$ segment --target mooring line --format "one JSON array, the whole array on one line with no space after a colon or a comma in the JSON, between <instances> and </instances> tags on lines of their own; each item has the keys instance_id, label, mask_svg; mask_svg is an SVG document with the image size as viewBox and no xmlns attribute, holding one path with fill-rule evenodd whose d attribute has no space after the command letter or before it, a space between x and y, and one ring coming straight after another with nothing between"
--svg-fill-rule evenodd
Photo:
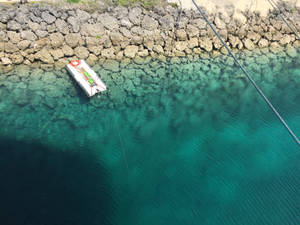
<instances>
[{"instance_id":1,"label":"mooring line","mask_svg":"<svg viewBox=\"0 0 300 225\"><path fill-rule=\"evenodd\" d=\"M290 25L288 22L282 15L285 15L279 8L277 4L272 0L268 0L268 1L274 9L274 10L278 12L278 14L285 23L289 28L296 36L298 39L299 41L300 39L300 37L296 30L291 26ZM291 22L295 28L297 27L293 22L291 19Z\"/></svg>"},{"instance_id":2,"label":"mooring line","mask_svg":"<svg viewBox=\"0 0 300 225\"><path fill-rule=\"evenodd\" d=\"M255 88L257 91L267 104L281 122L298 145L300 148L300 143L298 138L297 137L284 120L279 113L265 95L255 82L250 75L246 70L241 64L231 51L227 45L213 26L209 21L205 14L202 11L196 3L195 0L192 0L193 3L202 16L206 22L210 27L221 42L223 45L227 50L229 54L234 60L236 64L237 64L248 79Z\"/></svg>"}]
</instances>

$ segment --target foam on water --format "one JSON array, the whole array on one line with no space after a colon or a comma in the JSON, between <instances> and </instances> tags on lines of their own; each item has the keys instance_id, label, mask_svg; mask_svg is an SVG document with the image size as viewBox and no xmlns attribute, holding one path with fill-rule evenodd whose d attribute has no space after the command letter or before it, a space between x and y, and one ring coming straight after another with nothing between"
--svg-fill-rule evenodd
<instances>
[{"instance_id":1,"label":"foam on water","mask_svg":"<svg viewBox=\"0 0 300 225\"><path fill-rule=\"evenodd\" d=\"M238 69L225 58L219 58L172 64L153 61L146 65L129 65L118 72L108 72L98 65L94 67L106 83L110 91L98 98L87 99L67 74L60 71L44 72L38 69L29 70L23 67L0 75L0 129L1 143L0 160L3 167L13 158L19 162L26 158L24 168L30 165L31 170L24 174L32 186L51 197L60 195L65 186L73 186L72 193L81 199L70 196L64 207L81 204L82 208L64 212L58 215L70 224L108 224L192 224L238 224L299 224L300 183L298 177L300 170L300 151L296 144ZM267 54L263 64L258 56L240 55L243 63L298 136L300 135L300 76L299 63L300 55L290 59L284 52L277 55ZM41 224L42 220L46 221L51 213L56 213L51 205L54 201L49 201L49 207L44 206L42 213L33 214L40 202L29 201L30 194L19 189L6 188L6 193L20 197L13 199L13 204L26 201L26 205L37 204L28 213L17 207L13 215L22 215L24 224ZM42 168L48 172L37 175L31 172L39 170L46 157L59 157L60 170L55 170L56 164L47 164ZM0 211L6 217L6 224L14 224L13 216L7 206L12 207L7 198L7 204L2 203ZM0 172L1 181L14 176L15 166ZM57 184L57 193L46 188L48 182ZM9 185L23 186L24 179L9 183ZM43 181L45 185L35 184L40 176L48 176ZM67 172L71 162L71 168L86 168L81 175L77 169ZM43 224L61 224L53 219ZM65 182L56 176L61 175L69 180ZM68 154L76 154L75 161L73 156L69 160ZM97 210L108 213L97 215ZM94 211L89 214L84 207ZM72 217L79 218L77 222L72 221ZM98 202L91 202L94 195ZM72 185L82 181L82 185ZM22 193L27 195L23 200ZM47 205L45 198L42 204Z\"/></svg>"}]
</instances>

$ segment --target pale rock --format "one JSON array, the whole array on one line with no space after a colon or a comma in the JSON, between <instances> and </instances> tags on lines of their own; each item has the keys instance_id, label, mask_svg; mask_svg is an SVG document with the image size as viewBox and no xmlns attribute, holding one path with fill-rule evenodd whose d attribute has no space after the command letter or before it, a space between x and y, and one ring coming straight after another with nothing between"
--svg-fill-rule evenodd
<instances>
[{"instance_id":1,"label":"pale rock","mask_svg":"<svg viewBox=\"0 0 300 225\"><path fill-rule=\"evenodd\" d=\"M14 44L10 42L6 42L4 45L5 52L8 53L13 53L18 51L19 50L17 46L17 45Z\"/></svg>"},{"instance_id":2,"label":"pale rock","mask_svg":"<svg viewBox=\"0 0 300 225\"><path fill-rule=\"evenodd\" d=\"M213 46L212 42L209 38L205 37L203 39L202 37L199 41L199 45L200 47L208 52L211 52L213 48Z\"/></svg>"},{"instance_id":3,"label":"pale rock","mask_svg":"<svg viewBox=\"0 0 300 225\"><path fill-rule=\"evenodd\" d=\"M175 47L178 51L182 52L183 51L187 48L187 42L183 41L178 41L176 42L175 43Z\"/></svg>"},{"instance_id":4,"label":"pale rock","mask_svg":"<svg viewBox=\"0 0 300 225\"><path fill-rule=\"evenodd\" d=\"M91 17L91 15L85 11L81 10L82 9L77 9L76 11L77 17L82 23L83 21L83 23L88 21Z\"/></svg>"},{"instance_id":5,"label":"pale rock","mask_svg":"<svg viewBox=\"0 0 300 225\"><path fill-rule=\"evenodd\" d=\"M297 57L297 51L294 47L290 46L287 46L286 51L287 55L293 58Z\"/></svg>"},{"instance_id":6,"label":"pale rock","mask_svg":"<svg viewBox=\"0 0 300 225\"><path fill-rule=\"evenodd\" d=\"M67 44L68 45L71 47L76 47L78 45L79 41L81 38L80 34L76 33L69 33L71 34L67 34L65 37L65 41Z\"/></svg>"},{"instance_id":7,"label":"pale rock","mask_svg":"<svg viewBox=\"0 0 300 225\"><path fill-rule=\"evenodd\" d=\"M35 32L38 37L42 38L47 36L48 34L48 32L43 30L38 30Z\"/></svg>"},{"instance_id":8,"label":"pale rock","mask_svg":"<svg viewBox=\"0 0 300 225\"><path fill-rule=\"evenodd\" d=\"M267 40L263 38L259 40L261 41L258 42L258 46L261 48L268 47L269 43L268 40Z\"/></svg>"},{"instance_id":9,"label":"pale rock","mask_svg":"<svg viewBox=\"0 0 300 225\"><path fill-rule=\"evenodd\" d=\"M52 24L56 19L55 17L50 14L46 11L44 11L41 15L42 19L48 24Z\"/></svg>"},{"instance_id":10,"label":"pale rock","mask_svg":"<svg viewBox=\"0 0 300 225\"><path fill-rule=\"evenodd\" d=\"M176 31L176 37L181 41L183 41L187 40L187 35L185 30L184 29L180 29Z\"/></svg>"},{"instance_id":11,"label":"pale rock","mask_svg":"<svg viewBox=\"0 0 300 225\"><path fill-rule=\"evenodd\" d=\"M56 27L59 32L63 34L67 34L69 33L69 29L68 25L65 21L61 19L57 19L55 22Z\"/></svg>"},{"instance_id":12,"label":"pale rock","mask_svg":"<svg viewBox=\"0 0 300 225\"><path fill-rule=\"evenodd\" d=\"M60 33L53 33L49 35L50 41L52 46L55 47L59 47L63 44L64 40L64 36Z\"/></svg>"},{"instance_id":13,"label":"pale rock","mask_svg":"<svg viewBox=\"0 0 300 225\"><path fill-rule=\"evenodd\" d=\"M22 63L24 59L22 55L18 53L13 53L15 54L10 55L10 59L12 59L13 64L21 64Z\"/></svg>"},{"instance_id":14,"label":"pale rock","mask_svg":"<svg viewBox=\"0 0 300 225\"><path fill-rule=\"evenodd\" d=\"M135 25L140 25L142 14L142 10L138 7L136 7L132 9L129 12L129 13L128 17L131 22Z\"/></svg>"},{"instance_id":15,"label":"pale rock","mask_svg":"<svg viewBox=\"0 0 300 225\"><path fill-rule=\"evenodd\" d=\"M29 44L30 46L31 41L27 40L22 40L24 41L20 41L17 45L17 47L21 50L26 50L24 49L28 48Z\"/></svg>"},{"instance_id":16,"label":"pale rock","mask_svg":"<svg viewBox=\"0 0 300 225\"><path fill-rule=\"evenodd\" d=\"M247 39L244 40L244 44L247 49L249 50L253 50L255 48L254 44L251 40L247 38Z\"/></svg>"},{"instance_id":17,"label":"pale rock","mask_svg":"<svg viewBox=\"0 0 300 225\"><path fill-rule=\"evenodd\" d=\"M164 52L164 48L163 50L162 46L158 45L154 45L153 47L153 51L159 54L163 54Z\"/></svg>"},{"instance_id":18,"label":"pale rock","mask_svg":"<svg viewBox=\"0 0 300 225\"><path fill-rule=\"evenodd\" d=\"M63 54L66 56L73 56L74 55L74 51L73 50L70 46L66 45L63 45L62 50Z\"/></svg>"},{"instance_id":19,"label":"pale rock","mask_svg":"<svg viewBox=\"0 0 300 225\"><path fill-rule=\"evenodd\" d=\"M7 27L8 30L17 31L21 29L21 25L14 20L10 20L9 22L8 20Z\"/></svg>"},{"instance_id":20,"label":"pale rock","mask_svg":"<svg viewBox=\"0 0 300 225\"><path fill-rule=\"evenodd\" d=\"M290 43L291 42L291 38L290 35L285 35L280 39L279 43L282 45L286 45Z\"/></svg>"},{"instance_id":21,"label":"pale rock","mask_svg":"<svg viewBox=\"0 0 300 225\"><path fill-rule=\"evenodd\" d=\"M124 51L125 56L130 58L134 58L136 55L138 51L138 46L132 45L130 45L126 47Z\"/></svg>"},{"instance_id":22,"label":"pale rock","mask_svg":"<svg viewBox=\"0 0 300 225\"><path fill-rule=\"evenodd\" d=\"M77 46L74 50L76 56L80 59L86 59L89 55L89 50L88 52L87 48L80 46L78 48Z\"/></svg>"},{"instance_id":23,"label":"pale rock","mask_svg":"<svg viewBox=\"0 0 300 225\"><path fill-rule=\"evenodd\" d=\"M21 38L25 40L33 41L37 39L37 37L32 31L28 30L24 31L21 31Z\"/></svg>"},{"instance_id":24,"label":"pale rock","mask_svg":"<svg viewBox=\"0 0 300 225\"><path fill-rule=\"evenodd\" d=\"M109 30L113 30L118 29L119 26L118 21L115 17L113 17L107 13L106 13L99 15L97 19L103 26Z\"/></svg>"},{"instance_id":25,"label":"pale rock","mask_svg":"<svg viewBox=\"0 0 300 225\"><path fill-rule=\"evenodd\" d=\"M214 21L217 28L223 30L221 29L226 29L226 24L218 17L220 16L216 16Z\"/></svg>"},{"instance_id":26,"label":"pale rock","mask_svg":"<svg viewBox=\"0 0 300 225\"><path fill-rule=\"evenodd\" d=\"M142 21L142 27L147 30L153 30L157 29L158 25L158 22L154 19L151 17L147 15L145 16L144 17Z\"/></svg>"},{"instance_id":27,"label":"pale rock","mask_svg":"<svg viewBox=\"0 0 300 225\"><path fill-rule=\"evenodd\" d=\"M186 30L187 33L190 38L194 37L198 37L199 36L199 32L198 28L192 25L188 24Z\"/></svg>"},{"instance_id":28,"label":"pale rock","mask_svg":"<svg viewBox=\"0 0 300 225\"><path fill-rule=\"evenodd\" d=\"M36 53L35 57L39 59L43 62L45 63L52 64L54 63L54 61L50 53L45 48L40 51Z\"/></svg>"},{"instance_id":29,"label":"pale rock","mask_svg":"<svg viewBox=\"0 0 300 225\"><path fill-rule=\"evenodd\" d=\"M5 57L3 57L2 59L1 57L2 64L5 65L11 65L12 63L12 62L9 58Z\"/></svg>"},{"instance_id":30,"label":"pale rock","mask_svg":"<svg viewBox=\"0 0 300 225\"><path fill-rule=\"evenodd\" d=\"M17 33L13 31L9 31L8 30L7 35L11 42L15 44L19 43L21 39L20 37L20 33Z\"/></svg>"},{"instance_id":31,"label":"pale rock","mask_svg":"<svg viewBox=\"0 0 300 225\"><path fill-rule=\"evenodd\" d=\"M115 57L115 52L114 48L109 48L107 49L103 49L101 52L101 56L109 59L114 59Z\"/></svg>"},{"instance_id":32,"label":"pale rock","mask_svg":"<svg viewBox=\"0 0 300 225\"><path fill-rule=\"evenodd\" d=\"M95 54L90 54L88 58L86 60L87 63L92 66L95 65L98 60L97 56L93 55Z\"/></svg>"},{"instance_id":33,"label":"pale rock","mask_svg":"<svg viewBox=\"0 0 300 225\"><path fill-rule=\"evenodd\" d=\"M53 56L54 60L57 60L63 57L64 57L64 53L63 53L62 49L57 49L53 50L54 49L50 50L50 54Z\"/></svg>"},{"instance_id":34,"label":"pale rock","mask_svg":"<svg viewBox=\"0 0 300 225\"><path fill-rule=\"evenodd\" d=\"M194 37L195 38L190 38L192 39L188 40L188 46L190 49L194 49L193 48L198 46L198 38Z\"/></svg>"}]
</instances>

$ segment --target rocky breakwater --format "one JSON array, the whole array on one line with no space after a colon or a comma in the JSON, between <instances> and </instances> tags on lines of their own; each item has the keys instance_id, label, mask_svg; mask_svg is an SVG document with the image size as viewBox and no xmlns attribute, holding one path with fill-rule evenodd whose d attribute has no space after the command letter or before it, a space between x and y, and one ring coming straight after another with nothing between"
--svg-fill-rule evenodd
<instances>
[{"instance_id":1,"label":"rocky breakwater","mask_svg":"<svg viewBox=\"0 0 300 225\"><path fill-rule=\"evenodd\" d=\"M55 6L36 4L29 5L0 6L0 67L8 69L17 64L25 64L43 68L62 67L71 60L76 58L85 59L92 65L99 63L109 70L116 71L121 67L132 62L139 64L150 61L154 58L164 61L171 57L180 57L197 55L204 56L208 54L216 55L227 52L208 27L198 12L191 10L180 10L171 6L148 9L138 6L132 8L118 7L102 12L96 10L89 12L82 9L68 6ZM266 53L270 51L276 52L285 48L290 56L296 56L296 49L300 43L283 22L278 15L271 12L266 18L262 18L257 14L249 12L243 13L244 17L240 17L240 21L233 18L229 11L225 14L217 13L208 15L224 39L233 50L251 49L260 48ZM300 31L300 9L296 8L286 12Z\"/></svg>"}]
</instances>

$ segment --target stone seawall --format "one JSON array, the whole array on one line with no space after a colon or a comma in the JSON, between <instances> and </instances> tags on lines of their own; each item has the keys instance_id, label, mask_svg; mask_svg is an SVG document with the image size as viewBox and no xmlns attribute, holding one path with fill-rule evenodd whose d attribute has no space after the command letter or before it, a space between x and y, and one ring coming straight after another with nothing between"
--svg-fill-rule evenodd
<instances>
[{"instance_id":1,"label":"stone seawall","mask_svg":"<svg viewBox=\"0 0 300 225\"><path fill-rule=\"evenodd\" d=\"M89 64L93 65L97 63L103 64L106 68L114 70L120 62L130 63L131 61L140 64L148 62L153 58L164 61L171 57L195 56L199 57L215 56L226 51L197 11L189 10L182 10L170 6L164 7L155 7L151 10L138 6L132 8L116 7L104 12L97 11L89 12L82 9L68 6L56 6L35 4L8 6L0 5L0 67L9 68L17 64L22 64L45 67L63 67L72 59L86 59ZM296 48L300 46L300 42L284 23L279 16L271 11L267 17L262 18L257 13L245 12L244 17L239 20L234 19L230 13L220 13L210 14L209 18L233 51L244 50L253 50L257 48L266 53L270 51L275 52L285 49L290 57L296 56ZM300 9L296 7L291 10L285 11L286 15L295 23L296 29L300 31Z\"/></svg>"}]
</instances>

